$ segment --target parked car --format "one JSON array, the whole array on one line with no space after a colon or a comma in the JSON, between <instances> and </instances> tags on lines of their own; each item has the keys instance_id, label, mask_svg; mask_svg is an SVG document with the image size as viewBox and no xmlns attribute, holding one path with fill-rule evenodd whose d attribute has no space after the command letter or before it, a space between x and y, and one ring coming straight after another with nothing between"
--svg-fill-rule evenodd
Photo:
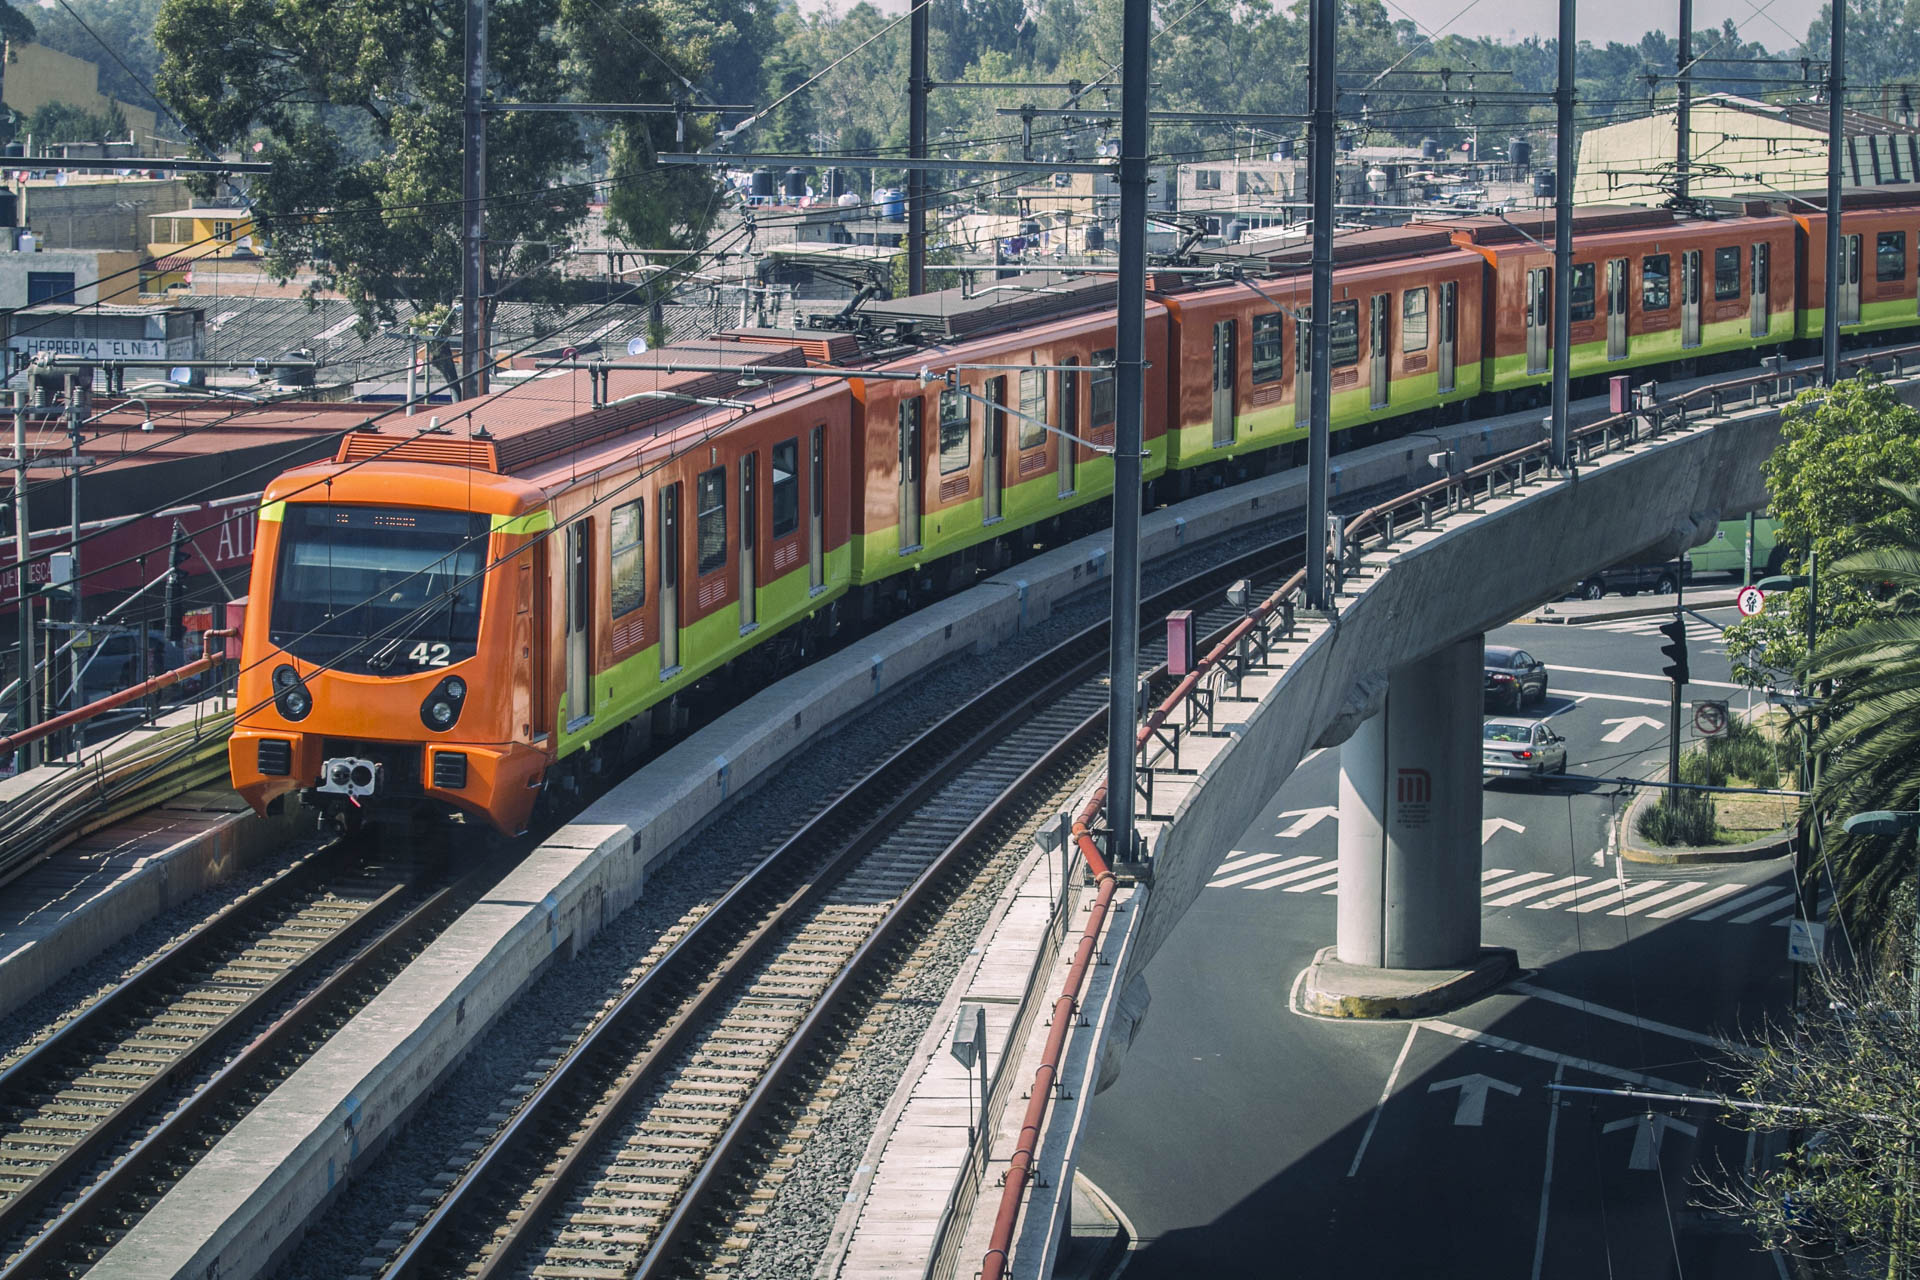
<instances>
[{"instance_id":1,"label":"parked car","mask_svg":"<svg viewBox=\"0 0 1920 1280\"><path fill-rule=\"evenodd\" d=\"M1565 772L1567 762L1566 741L1547 722L1518 718L1496 718L1485 721L1483 731L1483 778L1509 777L1532 778Z\"/></svg>"},{"instance_id":2,"label":"parked car","mask_svg":"<svg viewBox=\"0 0 1920 1280\"><path fill-rule=\"evenodd\" d=\"M1601 570L1577 584L1571 593L1587 600L1599 600L1610 591L1629 596L1648 590L1658 594L1673 594L1678 586L1692 582L1693 568L1689 558L1684 556L1676 560L1622 563Z\"/></svg>"},{"instance_id":3,"label":"parked car","mask_svg":"<svg viewBox=\"0 0 1920 1280\"><path fill-rule=\"evenodd\" d=\"M1509 709L1517 712L1530 702L1544 702L1547 695L1548 679L1545 664L1525 651L1505 646L1487 646L1484 651L1485 702L1488 707Z\"/></svg>"}]
</instances>

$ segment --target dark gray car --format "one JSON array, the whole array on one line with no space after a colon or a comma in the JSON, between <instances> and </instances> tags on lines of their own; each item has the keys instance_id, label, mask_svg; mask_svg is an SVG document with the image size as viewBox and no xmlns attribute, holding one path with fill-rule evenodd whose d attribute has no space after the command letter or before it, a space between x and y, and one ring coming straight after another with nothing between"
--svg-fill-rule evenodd
<instances>
[{"instance_id":1,"label":"dark gray car","mask_svg":"<svg viewBox=\"0 0 1920 1280\"><path fill-rule=\"evenodd\" d=\"M1485 703L1490 708L1517 711L1530 703L1544 702L1547 695L1548 680L1546 666L1526 651L1504 646L1489 646L1484 649Z\"/></svg>"}]
</instances>

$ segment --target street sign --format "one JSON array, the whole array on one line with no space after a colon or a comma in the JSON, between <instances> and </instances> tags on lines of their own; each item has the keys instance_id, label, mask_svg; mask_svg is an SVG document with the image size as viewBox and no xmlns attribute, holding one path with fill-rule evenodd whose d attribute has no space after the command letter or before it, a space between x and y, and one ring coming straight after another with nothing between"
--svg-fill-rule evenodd
<instances>
[{"instance_id":1,"label":"street sign","mask_svg":"<svg viewBox=\"0 0 1920 1280\"><path fill-rule=\"evenodd\" d=\"M1721 700L1708 700L1694 703L1694 725L1696 732L1702 736L1716 736L1726 731L1729 718L1728 702Z\"/></svg>"},{"instance_id":2,"label":"street sign","mask_svg":"<svg viewBox=\"0 0 1920 1280\"><path fill-rule=\"evenodd\" d=\"M1816 964L1820 962L1824 946L1825 925L1820 923L1794 919L1789 921L1788 946L1788 957L1791 962L1805 964Z\"/></svg>"},{"instance_id":3,"label":"street sign","mask_svg":"<svg viewBox=\"0 0 1920 1280\"><path fill-rule=\"evenodd\" d=\"M1766 593L1757 586L1747 586L1739 592L1736 603L1741 616L1750 618L1760 613L1764 607Z\"/></svg>"}]
</instances>

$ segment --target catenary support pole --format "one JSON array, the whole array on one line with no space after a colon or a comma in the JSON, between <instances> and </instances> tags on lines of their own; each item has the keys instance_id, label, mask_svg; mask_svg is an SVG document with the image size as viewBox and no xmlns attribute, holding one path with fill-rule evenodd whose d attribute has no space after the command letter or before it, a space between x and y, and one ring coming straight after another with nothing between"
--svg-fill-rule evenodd
<instances>
[{"instance_id":1,"label":"catenary support pole","mask_svg":"<svg viewBox=\"0 0 1920 1280\"><path fill-rule=\"evenodd\" d=\"M1556 88L1555 258L1554 277L1550 465L1563 472L1568 466L1571 327L1573 173L1574 164L1575 0L1559 0L1558 41L1558 82Z\"/></svg>"},{"instance_id":2,"label":"catenary support pole","mask_svg":"<svg viewBox=\"0 0 1920 1280\"><path fill-rule=\"evenodd\" d=\"M1844 140L1844 56L1845 0L1836 0L1831 6L1831 39L1828 89L1829 99L1828 157L1826 215L1826 275L1824 295L1823 356L1823 377L1829 388L1837 382L1839 365L1841 261L1842 151Z\"/></svg>"},{"instance_id":3,"label":"catenary support pole","mask_svg":"<svg viewBox=\"0 0 1920 1280\"><path fill-rule=\"evenodd\" d=\"M1676 134L1676 172L1674 192L1677 201L1684 204L1690 199L1691 107L1693 0L1679 0L1679 26L1676 59L1677 85Z\"/></svg>"},{"instance_id":4,"label":"catenary support pole","mask_svg":"<svg viewBox=\"0 0 1920 1280\"><path fill-rule=\"evenodd\" d=\"M455 399L485 394L488 380L485 368L483 305L485 257L484 218L486 153L485 84L487 73L487 23L486 0L466 0L465 21L463 122L462 287L461 297L462 385Z\"/></svg>"},{"instance_id":5,"label":"catenary support pole","mask_svg":"<svg viewBox=\"0 0 1920 1280\"><path fill-rule=\"evenodd\" d=\"M29 561L31 531L26 441L27 392L16 389L13 394L13 431L15 466L15 538L20 646L20 675L16 698L16 732L30 728L36 723L36 700L39 686L32 621ZM17 763L21 771L31 767L36 751L30 746L24 749Z\"/></svg>"},{"instance_id":6,"label":"catenary support pole","mask_svg":"<svg viewBox=\"0 0 1920 1280\"><path fill-rule=\"evenodd\" d=\"M1335 73L1338 0L1310 0L1310 70L1311 103L1309 145L1312 252L1311 271L1309 432L1306 582L1306 604L1320 610L1332 604L1327 591L1328 495L1331 384L1330 339L1333 251Z\"/></svg>"},{"instance_id":7,"label":"catenary support pole","mask_svg":"<svg viewBox=\"0 0 1920 1280\"><path fill-rule=\"evenodd\" d=\"M1682 683L1678 680L1670 682L1668 765L1667 781L1676 783L1681 781L1679 764L1681 737L1681 714L1683 690ZM1675 620L1684 626L1685 616L1683 604L1685 582L1676 577L1675 594ZM1683 637L1681 644L1684 652L1685 642Z\"/></svg>"},{"instance_id":8,"label":"catenary support pole","mask_svg":"<svg viewBox=\"0 0 1920 1280\"><path fill-rule=\"evenodd\" d=\"M927 117L929 82L930 0L919 0L913 9L910 21L909 116L909 159L924 160L928 154L928 124ZM907 184L908 292L916 296L925 292L927 172L923 167L908 170Z\"/></svg>"},{"instance_id":9,"label":"catenary support pole","mask_svg":"<svg viewBox=\"0 0 1920 1280\"><path fill-rule=\"evenodd\" d=\"M1126 0L1123 11L1122 130L1118 183L1121 201L1117 313L1115 471L1112 520L1114 553L1111 599L1107 809L1110 829L1109 862L1134 860L1135 766L1140 575L1139 552L1144 443L1144 341L1148 118L1146 109L1151 0Z\"/></svg>"}]
</instances>

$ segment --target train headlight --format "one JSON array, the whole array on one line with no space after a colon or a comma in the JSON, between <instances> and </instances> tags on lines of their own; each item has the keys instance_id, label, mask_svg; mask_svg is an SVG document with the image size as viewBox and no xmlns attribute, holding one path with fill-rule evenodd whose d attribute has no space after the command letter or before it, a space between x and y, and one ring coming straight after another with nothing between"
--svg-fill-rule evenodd
<instances>
[{"instance_id":1,"label":"train headlight","mask_svg":"<svg viewBox=\"0 0 1920 1280\"><path fill-rule=\"evenodd\" d=\"M468 689L463 677L449 675L438 682L421 707L421 720L430 731L443 732L452 728L459 718Z\"/></svg>"},{"instance_id":2,"label":"train headlight","mask_svg":"<svg viewBox=\"0 0 1920 1280\"><path fill-rule=\"evenodd\" d=\"M293 687L300 682L295 668L286 664L281 664L272 672L272 682L276 693L281 692Z\"/></svg>"},{"instance_id":3,"label":"train headlight","mask_svg":"<svg viewBox=\"0 0 1920 1280\"><path fill-rule=\"evenodd\" d=\"M313 707L312 697L305 686L297 683L281 688L275 699L278 709L283 717L290 721L301 721L309 715Z\"/></svg>"}]
</instances>

